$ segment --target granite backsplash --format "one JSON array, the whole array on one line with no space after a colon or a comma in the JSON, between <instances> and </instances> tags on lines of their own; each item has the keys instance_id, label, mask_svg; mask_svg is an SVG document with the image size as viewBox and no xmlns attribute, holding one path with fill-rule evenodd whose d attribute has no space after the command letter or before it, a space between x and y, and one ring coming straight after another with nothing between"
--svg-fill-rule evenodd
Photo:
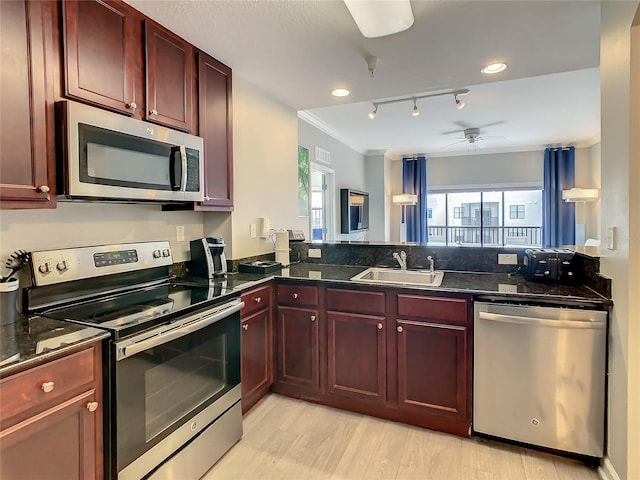
<instances>
[{"instance_id":1,"label":"granite backsplash","mask_svg":"<svg viewBox=\"0 0 640 480\"><path fill-rule=\"evenodd\" d=\"M364 242L309 243L303 242L291 242L290 247L290 259L292 263L300 263L389 267L397 267L397 262L393 258L392 253L403 251L407 254L407 266L411 269L428 268L427 256L433 256L436 270L497 273L507 274L520 272L524 261L524 250L520 248L454 247L444 246L427 246L407 244L397 245L371 244ZM576 252L576 265L583 284L606 298L611 298L611 280L599 274L600 258ZM228 261L228 271L237 272L239 263L259 260L266 261L275 259L274 252L261 255ZM518 265L501 265L497 263L498 254L517 254ZM321 258L311 258L308 254L309 248L321 249Z\"/></svg>"}]
</instances>

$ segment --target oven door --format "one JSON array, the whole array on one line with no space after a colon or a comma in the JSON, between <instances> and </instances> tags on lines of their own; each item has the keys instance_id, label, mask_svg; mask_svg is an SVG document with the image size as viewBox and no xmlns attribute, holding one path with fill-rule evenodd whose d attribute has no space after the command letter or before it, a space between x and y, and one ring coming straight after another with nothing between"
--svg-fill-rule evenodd
<instances>
[{"instance_id":1,"label":"oven door","mask_svg":"<svg viewBox=\"0 0 640 480\"><path fill-rule=\"evenodd\" d=\"M229 408L240 400L240 310L244 304L238 299L115 343L115 410L116 466L119 478L140 478L155 468L214 421Z\"/></svg>"}]
</instances>

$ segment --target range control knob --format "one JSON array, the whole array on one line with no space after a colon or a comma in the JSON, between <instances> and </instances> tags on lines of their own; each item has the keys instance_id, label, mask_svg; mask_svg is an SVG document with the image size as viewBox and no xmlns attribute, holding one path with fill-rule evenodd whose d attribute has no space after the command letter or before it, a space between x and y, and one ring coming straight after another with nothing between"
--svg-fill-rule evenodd
<instances>
[{"instance_id":1,"label":"range control knob","mask_svg":"<svg viewBox=\"0 0 640 480\"><path fill-rule=\"evenodd\" d=\"M57 270L61 272L63 272L69 269L69 265L67 261L65 260L61 260L63 261L58 262L56 266Z\"/></svg>"},{"instance_id":2,"label":"range control knob","mask_svg":"<svg viewBox=\"0 0 640 480\"><path fill-rule=\"evenodd\" d=\"M170 250L168 249L163 249L162 252L162 256L165 257L169 257L170 255Z\"/></svg>"},{"instance_id":3,"label":"range control knob","mask_svg":"<svg viewBox=\"0 0 640 480\"><path fill-rule=\"evenodd\" d=\"M39 265L38 269L40 273L41 273L45 274L50 272L51 271L49 263L44 263L40 265Z\"/></svg>"},{"instance_id":4,"label":"range control knob","mask_svg":"<svg viewBox=\"0 0 640 480\"><path fill-rule=\"evenodd\" d=\"M152 254L154 258L160 258L161 256L161 251L159 250L154 250Z\"/></svg>"}]
</instances>

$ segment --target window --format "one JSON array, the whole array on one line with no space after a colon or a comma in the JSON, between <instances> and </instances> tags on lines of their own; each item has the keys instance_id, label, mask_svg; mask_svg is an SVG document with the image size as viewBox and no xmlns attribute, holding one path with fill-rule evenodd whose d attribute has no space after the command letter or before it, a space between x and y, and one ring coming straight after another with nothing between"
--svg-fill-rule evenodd
<instances>
[{"instance_id":1,"label":"window","mask_svg":"<svg viewBox=\"0 0 640 480\"><path fill-rule=\"evenodd\" d=\"M540 246L542 242L542 190L518 190L498 191L488 190L486 191L429 193L427 198L428 236L428 242L432 245L514 246Z\"/></svg>"},{"instance_id":2,"label":"window","mask_svg":"<svg viewBox=\"0 0 640 480\"><path fill-rule=\"evenodd\" d=\"M509 218L512 219L524 219L525 217L525 206L523 205L510 205L510 214Z\"/></svg>"}]
</instances>

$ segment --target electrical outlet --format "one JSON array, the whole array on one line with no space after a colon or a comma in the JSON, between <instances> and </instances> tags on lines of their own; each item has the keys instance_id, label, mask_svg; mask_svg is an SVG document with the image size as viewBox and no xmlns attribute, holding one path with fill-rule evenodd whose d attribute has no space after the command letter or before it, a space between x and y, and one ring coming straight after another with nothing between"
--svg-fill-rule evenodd
<instances>
[{"instance_id":1,"label":"electrical outlet","mask_svg":"<svg viewBox=\"0 0 640 480\"><path fill-rule=\"evenodd\" d=\"M176 226L176 240L179 242L181 242L185 240L185 235L184 226Z\"/></svg>"},{"instance_id":2,"label":"electrical outlet","mask_svg":"<svg viewBox=\"0 0 640 480\"><path fill-rule=\"evenodd\" d=\"M498 264L505 265L517 265L517 254L498 254Z\"/></svg>"},{"instance_id":3,"label":"electrical outlet","mask_svg":"<svg viewBox=\"0 0 640 480\"><path fill-rule=\"evenodd\" d=\"M321 249L308 248L308 257L311 258L321 258Z\"/></svg>"},{"instance_id":4,"label":"electrical outlet","mask_svg":"<svg viewBox=\"0 0 640 480\"><path fill-rule=\"evenodd\" d=\"M250 238L256 238L257 236L257 226L255 223L251 223L250 226Z\"/></svg>"},{"instance_id":5,"label":"electrical outlet","mask_svg":"<svg viewBox=\"0 0 640 480\"><path fill-rule=\"evenodd\" d=\"M498 286L498 292L507 293L516 293L518 292L517 287L517 285L499 283Z\"/></svg>"}]
</instances>

